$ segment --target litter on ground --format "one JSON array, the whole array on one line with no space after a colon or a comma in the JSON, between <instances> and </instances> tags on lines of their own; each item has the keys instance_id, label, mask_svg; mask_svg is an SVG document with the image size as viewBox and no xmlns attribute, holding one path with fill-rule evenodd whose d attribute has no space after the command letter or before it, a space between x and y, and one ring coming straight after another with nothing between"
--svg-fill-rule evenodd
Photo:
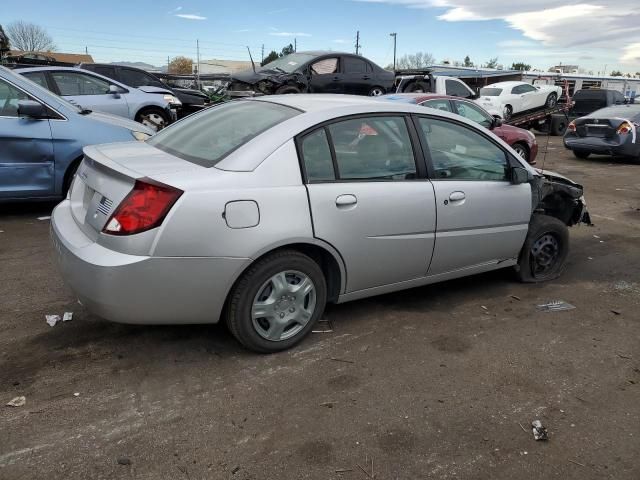
<instances>
[{"instance_id":1,"label":"litter on ground","mask_svg":"<svg viewBox=\"0 0 640 480\"><path fill-rule=\"evenodd\" d=\"M543 441L548 440L548 433L546 429L542 424L540 420L536 420L532 422L532 430L535 441Z\"/></svg>"},{"instance_id":2,"label":"litter on ground","mask_svg":"<svg viewBox=\"0 0 640 480\"><path fill-rule=\"evenodd\" d=\"M557 300L544 304L538 305L537 308L540 311L562 311L575 309L576 307L573 305L561 300Z\"/></svg>"},{"instance_id":3,"label":"litter on ground","mask_svg":"<svg viewBox=\"0 0 640 480\"><path fill-rule=\"evenodd\" d=\"M62 318L58 315L45 315L46 321L46 322L50 327L54 327L61 319Z\"/></svg>"},{"instance_id":4,"label":"litter on ground","mask_svg":"<svg viewBox=\"0 0 640 480\"><path fill-rule=\"evenodd\" d=\"M20 396L13 398L11 401L6 404L7 406L16 407L21 407L25 405L26 403L26 397L24 396Z\"/></svg>"}]
</instances>

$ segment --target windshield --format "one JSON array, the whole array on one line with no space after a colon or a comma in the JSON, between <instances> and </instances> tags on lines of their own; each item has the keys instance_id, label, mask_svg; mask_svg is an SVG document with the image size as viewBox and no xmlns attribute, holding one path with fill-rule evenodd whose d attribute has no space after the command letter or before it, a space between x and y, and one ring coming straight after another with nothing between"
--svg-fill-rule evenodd
<instances>
[{"instance_id":1,"label":"windshield","mask_svg":"<svg viewBox=\"0 0 640 480\"><path fill-rule=\"evenodd\" d=\"M502 89L496 88L483 88L481 89L480 90L480 96L500 96L502 92Z\"/></svg>"},{"instance_id":2,"label":"windshield","mask_svg":"<svg viewBox=\"0 0 640 480\"><path fill-rule=\"evenodd\" d=\"M299 114L298 110L269 102L240 100L230 102L208 109L200 114L192 115L170 127L163 130L150 139L148 143L159 149L190 162L206 167L212 167L233 151L245 144L263 132L278 124Z\"/></svg>"},{"instance_id":3,"label":"windshield","mask_svg":"<svg viewBox=\"0 0 640 480\"><path fill-rule=\"evenodd\" d=\"M288 73L290 73L294 71L304 64L316 57L314 55L299 53L294 53L277 59L258 69L258 71L273 70L279 70Z\"/></svg>"}]
</instances>

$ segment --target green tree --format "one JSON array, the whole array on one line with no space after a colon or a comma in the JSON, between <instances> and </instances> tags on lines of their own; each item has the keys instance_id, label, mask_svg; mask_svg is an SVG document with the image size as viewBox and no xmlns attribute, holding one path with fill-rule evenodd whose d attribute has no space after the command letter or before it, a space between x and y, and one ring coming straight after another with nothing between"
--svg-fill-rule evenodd
<instances>
[{"instance_id":1,"label":"green tree","mask_svg":"<svg viewBox=\"0 0 640 480\"><path fill-rule=\"evenodd\" d=\"M469 56L467 54L464 59L464 66L467 67L473 67L474 65L472 61L471 61Z\"/></svg>"},{"instance_id":2,"label":"green tree","mask_svg":"<svg viewBox=\"0 0 640 480\"><path fill-rule=\"evenodd\" d=\"M279 56L277 52L273 50L262 60L261 66L263 66L279 58Z\"/></svg>"},{"instance_id":3,"label":"green tree","mask_svg":"<svg viewBox=\"0 0 640 480\"><path fill-rule=\"evenodd\" d=\"M294 53L294 47L291 43L283 48L281 52L280 57Z\"/></svg>"},{"instance_id":4,"label":"green tree","mask_svg":"<svg viewBox=\"0 0 640 480\"><path fill-rule=\"evenodd\" d=\"M6 52L10 50L10 44L8 36L5 34L4 30L0 24L0 58Z\"/></svg>"},{"instance_id":5,"label":"green tree","mask_svg":"<svg viewBox=\"0 0 640 480\"><path fill-rule=\"evenodd\" d=\"M523 62L516 62L518 63L513 63L511 67L512 70L526 71L530 71L532 66Z\"/></svg>"},{"instance_id":6,"label":"green tree","mask_svg":"<svg viewBox=\"0 0 640 480\"><path fill-rule=\"evenodd\" d=\"M498 57L494 57L490 59L489 60L486 64L486 67L489 68L496 68L498 64Z\"/></svg>"},{"instance_id":7,"label":"green tree","mask_svg":"<svg viewBox=\"0 0 640 480\"><path fill-rule=\"evenodd\" d=\"M624 74L620 71L619 70L617 71L615 70L610 73L611 76L617 76L622 77Z\"/></svg>"}]
</instances>

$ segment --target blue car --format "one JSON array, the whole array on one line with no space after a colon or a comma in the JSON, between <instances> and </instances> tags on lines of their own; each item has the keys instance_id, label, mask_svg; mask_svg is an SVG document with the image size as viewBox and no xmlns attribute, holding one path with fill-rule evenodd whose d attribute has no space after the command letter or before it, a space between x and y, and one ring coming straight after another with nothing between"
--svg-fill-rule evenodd
<instances>
[{"instance_id":1,"label":"blue car","mask_svg":"<svg viewBox=\"0 0 640 480\"><path fill-rule=\"evenodd\" d=\"M33 82L5 68L0 66L0 201L33 199L46 200L60 199L65 196L75 172L83 157L83 147L95 144L132 141L136 140L143 141L153 135L153 130L139 123L109 114L99 113L77 107Z\"/></svg>"}]
</instances>

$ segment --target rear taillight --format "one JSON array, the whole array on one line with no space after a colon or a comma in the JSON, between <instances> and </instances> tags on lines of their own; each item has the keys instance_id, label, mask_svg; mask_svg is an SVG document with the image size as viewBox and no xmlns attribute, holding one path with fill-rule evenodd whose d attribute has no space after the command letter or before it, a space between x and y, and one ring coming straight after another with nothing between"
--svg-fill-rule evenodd
<instances>
[{"instance_id":1,"label":"rear taillight","mask_svg":"<svg viewBox=\"0 0 640 480\"><path fill-rule=\"evenodd\" d=\"M633 128L633 127L629 122L625 121L621 123L617 129L617 133L620 134L627 134L631 132Z\"/></svg>"},{"instance_id":2,"label":"rear taillight","mask_svg":"<svg viewBox=\"0 0 640 480\"><path fill-rule=\"evenodd\" d=\"M103 229L103 233L115 235L130 235L147 231L160 225L169 211L182 194L182 191L173 187L150 180L136 180L134 187L116 209Z\"/></svg>"},{"instance_id":3,"label":"rear taillight","mask_svg":"<svg viewBox=\"0 0 640 480\"><path fill-rule=\"evenodd\" d=\"M567 129L568 131L575 132L576 130L576 126L574 121L572 121L568 124Z\"/></svg>"}]
</instances>

